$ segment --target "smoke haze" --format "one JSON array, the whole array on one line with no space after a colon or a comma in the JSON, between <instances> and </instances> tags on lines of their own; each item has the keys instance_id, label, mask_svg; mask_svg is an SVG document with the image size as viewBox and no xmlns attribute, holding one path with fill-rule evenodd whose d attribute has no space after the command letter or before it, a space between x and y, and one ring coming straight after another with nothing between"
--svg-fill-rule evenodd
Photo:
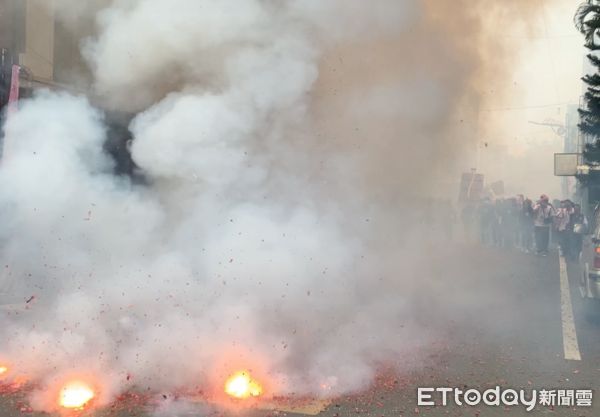
<instances>
[{"instance_id":1,"label":"smoke haze","mask_svg":"<svg viewBox=\"0 0 600 417\"><path fill-rule=\"evenodd\" d=\"M220 390L223 380L234 370L250 368L265 380L270 394L336 395L368 386L379 366L408 356L407 369L429 349L443 323L424 325L421 292L448 290L433 277L429 239L413 210L427 196L455 197L448 185L464 167L464 152L477 142L474 126L465 120L471 110L484 105L483 86L501 82L513 57L486 29L487 19L500 15L519 24L533 10L527 2L474 2L306 0L279 2L264 0L225 1L143 0L87 3L61 0L57 12L73 29L80 20L95 22L93 34L80 43L93 81L90 97L107 109L137 113L129 128L133 134L132 157L146 178L144 185L113 175L114 163L102 148L108 132L103 114L82 97L44 91L25 103L6 123L5 158L0 171L0 196L3 281L16 302L37 296L29 311L0 318L5 337L0 342L0 354L42 385L33 402L37 409L53 408L49 387L74 374L102 375L102 403L134 386L155 391L186 389Z\"/></svg>"}]
</instances>

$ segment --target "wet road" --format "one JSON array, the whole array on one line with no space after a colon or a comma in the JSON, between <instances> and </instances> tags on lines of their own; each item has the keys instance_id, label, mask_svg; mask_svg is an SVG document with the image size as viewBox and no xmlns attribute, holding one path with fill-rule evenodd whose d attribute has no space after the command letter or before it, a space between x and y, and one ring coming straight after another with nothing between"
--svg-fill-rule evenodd
<instances>
[{"instance_id":1,"label":"wet road","mask_svg":"<svg viewBox=\"0 0 600 417\"><path fill-rule=\"evenodd\" d=\"M577 287L578 265L567 264L563 271L563 286L561 295L561 270L558 254L554 253L547 257L538 257L517 251L473 246L460 246L443 264L433 281L439 292L421 294L423 320L435 326L444 325L444 334L426 354L420 365L409 371L388 372L380 377L370 390L325 402L316 402L296 411L309 415L318 414L329 417L356 416L513 416L542 415L600 417L600 394L598 390L600 378L600 313L591 319L585 317ZM524 405L507 406L457 406L450 397L448 406L425 406L417 404L417 388L422 387L443 387L486 390L498 386L504 389L526 390L529 399L532 390L566 390L593 389L593 407L561 406L537 406L532 412L527 412ZM0 416L22 416L27 406L16 394L0 396ZM220 411L209 410L202 407L187 407L178 415L223 415ZM275 407L269 411L257 410L247 414L255 416L290 415L286 407ZM128 416L146 414L143 410L133 408L129 410L105 411L102 415ZM443 295L443 307L432 309L427 307L439 300ZM572 308L565 304L566 291L570 294ZM564 359L579 354L580 360ZM436 401L441 403L441 396L435 396Z\"/></svg>"}]
</instances>

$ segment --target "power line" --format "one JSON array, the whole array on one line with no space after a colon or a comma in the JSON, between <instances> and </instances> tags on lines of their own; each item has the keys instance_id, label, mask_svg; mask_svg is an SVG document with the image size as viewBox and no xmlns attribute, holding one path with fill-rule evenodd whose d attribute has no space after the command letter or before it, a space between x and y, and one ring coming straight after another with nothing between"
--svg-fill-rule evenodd
<instances>
[{"instance_id":1,"label":"power line","mask_svg":"<svg viewBox=\"0 0 600 417\"><path fill-rule=\"evenodd\" d=\"M495 108L481 109L480 112L489 112L510 111L514 111L534 109L544 108L557 107L562 107L570 105L574 105L577 103L566 102L562 102L564 103L544 104L528 106L505 107L499 108Z\"/></svg>"}]
</instances>

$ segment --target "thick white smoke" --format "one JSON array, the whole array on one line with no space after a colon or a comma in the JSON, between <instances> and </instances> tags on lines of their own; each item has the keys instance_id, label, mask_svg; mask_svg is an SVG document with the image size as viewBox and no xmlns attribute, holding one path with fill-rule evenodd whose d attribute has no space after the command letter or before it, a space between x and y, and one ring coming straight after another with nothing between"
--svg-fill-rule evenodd
<instances>
[{"instance_id":1,"label":"thick white smoke","mask_svg":"<svg viewBox=\"0 0 600 417\"><path fill-rule=\"evenodd\" d=\"M142 186L113 175L113 162L102 149L106 134L102 115L83 98L45 92L26 102L6 123L5 158L0 169L0 197L3 278L16 302L37 296L27 312L1 317L0 352L15 368L42 383L33 405L46 410L54 405L48 389L68 376L91 373L102 380L102 404L131 387L157 391L187 389L220 390L224 378L234 370L250 368L266 380L270 393L334 395L368 385L378 366L403 354L415 355L430 342L412 306L413 283L423 268L415 252L416 233L406 227L415 218L396 215L395 209L367 200L369 181L363 177L354 146L329 147L313 126L313 96L323 53L341 42L402 35L420 20L421 6L413 1L306 1L141 0L112 2L96 11L98 34L82 44L95 81L95 92L109 108L139 111L131 125L133 158L148 180ZM451 105L436 108L440 95L434 88L421 105L434 107L432 124L452 113ZM405 125L417 124L422 137L430 119L417 112L401 113ZM64 9L73 12L71 1L63 0ZM385 91L377 96L388 102Z\"/></svg>"}]
</instances>

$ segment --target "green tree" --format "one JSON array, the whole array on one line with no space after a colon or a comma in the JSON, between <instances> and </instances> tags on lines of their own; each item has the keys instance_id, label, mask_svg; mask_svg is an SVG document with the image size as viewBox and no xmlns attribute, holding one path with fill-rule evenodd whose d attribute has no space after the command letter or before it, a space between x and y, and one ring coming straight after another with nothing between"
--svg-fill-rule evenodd
<instances>
[{"instance_id":1,"label":"green tree","mask_svg":"<svg viewBox=\"0 0 600 417\"><path fill-rule=\"evenodd\" d=\"M588 0L579 6L575 16L575 24L577 28L585 37L585 46L590 52L587 57L591 64L596 69L594 73L585 75L582 79L588 87L584 95L585 107L579 109L580 120L579 127L582 133L586 134L594 139L593 143L586 144L583 153L584 159L591 164L600 164L600 57L597 52L600 51L600 4L599 0Z\"/></svg>"}]
</instances>

